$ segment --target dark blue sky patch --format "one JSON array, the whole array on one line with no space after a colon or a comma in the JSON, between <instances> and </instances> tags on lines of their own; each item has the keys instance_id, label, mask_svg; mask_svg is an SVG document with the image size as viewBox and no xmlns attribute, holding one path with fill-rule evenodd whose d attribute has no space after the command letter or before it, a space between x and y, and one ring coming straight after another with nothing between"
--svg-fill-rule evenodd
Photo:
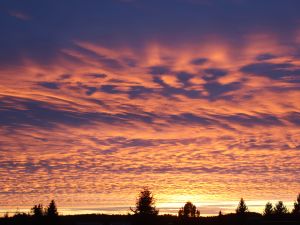
<instances>
[{"instance_id":1,"label":"dark blue sky patch","mask_svg":"<svg viewBox=\"0 0 300 225\"><path fill-rule=\"evenodd\" d=\"M208 91L209 95L209 97L207 97L211 100L215 100L218 99L222 97L226 97L224 95L228 93L229 92L237 90L241 88L242 84L239 82L234 82L227 84L223 85L217 82L212 82L204 84L205 89Z\"/></svg>"},{"instance_id":2,"label":"dark blue sky patch","mask_svg":"<svg viewBox=\"0 0 300 225\"><path fill-rule=\"evenodd\" d=\"M127 140L122 146L127 147L151 147L159 145L160 142L159 141L143 139L129 139L131 140Z\"/></svg>"},{"instance_id":3,"label":"dark blue sky patch","mask_svg":"<svg viewBox=\"0 0 300 225\"><path fill-rule=\"evenodd\" d=\"M147 95L151 94L155 92L156 91L150 88L147 88L143 86L131 86L129 91L127 92L130 99L139 98L146 98L147 96Z\"/></svg>"},{"instance_id":4,"label":"dark blue sky patch","mask_svg":"<svg viewBox=\"0 0 300 225\"><path fill-rule=\"evenodd\" d=\"M135 59L126 57L127 58L123 58L122 60L124 63L125 64L130 67L136 67L138 63Z\"/></svg>"},{"instance_id":5,"label":"dark blue sky patch","mask_svg":"<svg viewBox=\"0 0 300 225\"><path fill-rule=\"evenodd\" d=\"M289 82L295 80L299 75L300 77L300 69L293 69L294 65L289 63L271 64L273 63L256 63L248 65L247 65L241 68L241 71L247 74L253 74L259 76L264 76L268 77L272 79L279 79L284 80Z\"/></svg>"},{"instance_id":6,"label":"dark blue sky patch","mask_svg":"<svg viewBox=\"0 0 300 225\"><path fill-rule=\"evenodd\" d=\"M186 72L180 72L176 74L177 79L186 87L193 85L190 83L190 79L194 77L195 76L191 74Z\"/></svg>"},{"instance_id":7,"label":"dark blue sky patch","mask_svg":"<svg viewBox=\"0 0 300 225\"><path fill-rule=\"evenodd\" d=\"M299 26L298 22L300 18L298 11L300 4L298 0L290 0L274 2L256 0L239 2L231 1L216 1L209 4L196 4L192 1L167 0L163 1L134 1L129 4L119 1L93 1L88 4L83 1L75 0L71 6L62 2L55 2L48 0L41 2L32 0L23 5L15 0L1 4L4 12L0 14L0 25L4 34L0 38L0 62L6 64L20 62L24 55L42 63L49 62L59 54L61 49L72 47L74 40L84 40L112 47L126 43L137 50L149 40L159 40L164 43L176 46L176 44L194 40L199 40L208 34L216 34L237 44L243 44L244 37L257 31L271 32L275 34L279 34L284 41L291 42L291 37L293 33ZM9 11L16 11L25 13L32 19L25 21L9 15ZM98 59L107 65L119 67L120 63L104 57ZM135 65L130 62L126 65Z\"/></svg>"},{"instance_id":8,"label":"dark blue sky patch","mask_svg":"<svg viewBox=\"0 0 300 225\"><path fill-rule=\"evenodd\" d=\"M222 116L216 115L216 118L220 118L222 122L222 120L226 121L230 123L235 123L246 127L261 126L282 126L283 124L279 117L274 116L276 115L266 114L258 114L254 115L240 114L234 114L232 115L226 116Z\"/></svg>"},{"instance_id":9,"label":"dark blue sky patch","mask_svg":"<svg viewBox=\"0 0 300 225\"><path fill-rule=\"evenodd\" d=\"M106 74L92 73L88 73L84 75L86 76L94 78L105 78L108 76Z\"/></svg>"},{"instance_id":10,"label":"dark blue sky patch","mask_svg":"<svg viewBox=\"0 0 300 225\"><path fill-rule=\"evenodd\" d=\"M127 82L121 79L117 79L113 78L114 79L109 79L107 82L120 84L125 83Z\"/></svg>"},{"instance_id":11,"label":"dark blue sky patch","mask_svg":"<svg viewBox=\"0 0 300 225\"><path fill-rule=\"evenodd\" d=\"M117 60L116 59L108 58L104 56L99 56L98 60L102 63L100 64L103 64L109 68L111 69L115 69L120 70L124 68L122 64Z\"/></svg>"},{"instance_id":12,"label":"dark blue sky patch","mask_svg":"<svg viewBox=\"0 0 300 225\"><path fill-rule=\"evenodd\" d=\"M84 90L86 95L90 96L92 95L100 89L98 87L86 85L87 84L80 82L78 82L77 81L76 86L69 86L68 88L74 91L81 91L82 89Z\"/></svg>"},{"instance_id":13,"label":"dark blue sky patch","mask_svg":"<svg viewBox=\"0 0 300 225\"><path fill-rule=\"evenodd\" d=\"M123 121L129 121L127 122L134 121L141 121L145 123L151 124L156 116L154 114L148 113L142 113L142 112L138 114L136 113L121 113L112 115L114 116L114 117Z\"/></svg>"},{"instance_id":14,"label":"dark blue sky patch","mask_svg":"<svg viewBox=\"0 0 300 225\"><path fill-rule=\"evenodd\" d=\"M59 89L60 85L59 83L53 82L38 82L38 85L49 89Z\"/></svg>"},{"instance_id":15,"label":"dark blue sky patch","mask_svg":"<svg viewBox=\"0 0 300 225\"><path fill-rule=\"evenodd\" d=\"M287 120L297 126L300 126L300 112L292 112L288 114L285 118Z\"/></svg>"},{"instance_id":16,"label":"dark blue sky patch","mask_svg":"<svg viewBox=\"0 0 300 225\"><path fill-rule=\"evenodd\" d=\"M226 70L217 68L211 68L204 70L204 72L205 74L203 78L207 81L210 81L215 80L226 75L227 75L228 72Z\"/></svg>"},{"instance_id":17,"label":"dark blue sky patch","mask_svg":"<svg viewBox=\"0 0 300 225\"><path fill-rule=\"evenodd\" d=\"M71 78L73 76L70 74L63 74L61 75L60 75L58 80L66 80Z\"/></svg>"},{"instance_id":18,"label":"dark blue sky patch","mask_svg":"<svg viewBox=\"0 0 300 225\"><path fill-rule=\"evenodd\" d=\"M277 56L274 55L270 53L264 53L266 54L261 54L256 57L256 60L261 61L263 61L273 59L277 57Z\"/></svg>"},{"instance_id":19,"label":"dark blue sky patch","mask_svg":"<svg viewBox=\"0 0 300 225\"><path fill-rule=\"evenodd\" d=\"M151 66L153 67L149 67L148 70L149 70L149 74L154 75L160 75L167 74L171 72L170 68L167 66Z\"/></svg>"},{"instance_id":20,"label":"dark blue sky patch","mask_svg":"<svg viewBox=\"0 0 300 225\"><path fill-rule=\"evenodd\" d=\"M91 50L81 47L77 45L73 45L72 48L73 49L79 52L87 57L91 58L95 61L97 61L99 62L99 66L102 65L108 68L118 70L124 69L124 67L120 61L116 58L112 58L108 56L102 54L98 52L95 52Z\"/></svg>"},{"instance_id":21,"label":"dark blue sky patch","mask_svg":"<svg viewBox=\"0 0 300 225\"><path fill-rule=\"evenodd\" d=\"M209 61L207 58L195 58L197 59L193 59L190 63L193 65L202 65Z\"/></svg>"},{"instance_id":22,"label":"dark blue sky patch","mask_svg":"<svg viewBox=\"0 0 300 225\"><path fill-rule=\"evenodd\" d=\"M100 91L110 94L115 94L124 93L123 91L119 90L117 90L118 86L114 85L103 85L100 87Z\"/></svg>"},{"instance_id":23,"label":"dark blue sky patch","mask_svg":"<svg viewBox=\"0 0 300 225\"><path fill-rule=\"evenodd\" d=\"M45 103L29 100L25 101L17 101L19 105L23 105L25 109L6 108L6 109L2 107L0 111L0 124L6 126L16 127L25 125L29 125L37 127L46 128L52 128L58 124L67 124L76 126L77 125L88 124L89 120L81 116L77 112L64 111L57 109L53 109L48 106L50 105Z\"/></svg>"},{"instance_id":24,"label":"dark blue sky patch","mask_svg":"<svg viewBox=\"0 0 300 225\"><path fill-rule=\"evenodd\" d=\"M169 122L173 124L193 124L208 125L213 124L215 121L206 117L199 116L191 113L181 113L183 114L175 115L171 115L170 118Z\"/></svg>"},{"instance_id":25,"label":"dark blue sky patch","mask_svg":"<svg viewBox=\"0 0 300 225\"><path fill-rule=\"evenodd\" d=\"M95 93L98 89L99 88L93 87L87 87L86 95L87 94L89 96Z\"/></svg>"},{"instance_id":26,"label":"dark blue sky patch","mask_svg":"<svg viewBox=\"0 0 300 225\"><path fill-rule=\"evenodd\" d=\"M137 114L133 113L124 113L112 114L101 112L86 112L72 111L69 109L61 109L55 108L55 106L48 103L27 99L27 100L22 99L10 98L10 101L20 106L23 106L22 109L13 108L11 105L2 104L0 110L0 125L11 127L16 127L26 125L30 125L35 127L46 128L51 128L55 127L60 124L72 126L78 126L94 124L98 122L106 123L111 124L129 124L133 121L139 121L145 123L152 123L154 118L157 116L153 114L141 112Z\"/></svg>"},{"instance_id":27,"label":"dark blue sky patch","mask_svg":"<svg viewBox=\"0 0 300 225\"><path fill-rule=\"evenodd\" d=\"M178 88L172 87L165 83L160 77L154 76L153 79L154 82L160 85L161 85L162 88L156 91L162 95L166 97L174 97L174 95L180 95L185 96L192 99L202 98L200 91L194 90L190 90L183 88Z\"/></svg>"},{"instance_id":28,"label":"dark blue sky patch","mask_svg":"<svg viewBox=\"0 0 300 225\"><path fill-rule=\"evenodd\" d=\"M153 78L153 82L158 84L162 87L166 87L170 86L166 84L160 77L154 76Z\"/></svg>"}]
</instances>

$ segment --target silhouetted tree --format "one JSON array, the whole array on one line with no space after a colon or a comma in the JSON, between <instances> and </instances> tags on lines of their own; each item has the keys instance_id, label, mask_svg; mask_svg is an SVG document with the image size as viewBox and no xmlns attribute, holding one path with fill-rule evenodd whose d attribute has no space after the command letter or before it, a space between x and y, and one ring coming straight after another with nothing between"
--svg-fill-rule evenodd
<instances>
[{"instance_id":1,"label":"silhouetted tree","mask_svg":"<svg viewBox=\"0 0 300 225\"><path fill-rule=\"evenodd\" d=\"M43 204L37 204L39 205L35 205L33 206L35 207L31 208L31 212L34 214L32 215L36 217L40 217L44 216L44 209L42 205Z\"/></svg>"},{"instance_id":2,"label":"silhouetted tree","mask_svg":"<svg viewBox=\"0 0 300 225\"><path fill-rule=\"evenodd\" d=\"M248 213L248 207L247 207L243 198L242 197L236 210L236 212L237 214L242 215L246 213L247 211Z\"/></svg>"},{"instance_id":3,"label":"silhouetted tree","mask_svg":"<svg viewBox=\"0 0 300 225\"><path fill-rule=\"evenodd\" d=\"M9 217L9 213L7 212L5 212L3 217L6 219L10 218Z\"/></svg>"},{"instance_id":4,"label":"silhouetted tree","mask_svg":"<svg viewBox=\"0 0 300 225\"><path fill-rule=\"evenodd\" d=\"M220 210L218 214L218 224L221 224L219 225L224 224L224 220L225 218L221 210Z\"/></svg>"},{"instance_id":5,"label":"silhouetted tree","mask_svg":"<svg viewBox=\"0 0 300 225\"><path fill-rule=\"evenodd\" d=\"M197 210L196 206L189 201L179 210L178 215L181 217L198 217L200 216L200 212L201 211Z\"/></svg>"},{"instance_id":6,"label":"silhouetted tree","mask_svg":"<svg viewBox=\"0 0 300 225\"><path fill-rule=\"evenodd\" d=\"M220 210L218 215L219 217L223 216L223 214L221 210Z\"/></svg>"},{"instance_id":7,"label":"silhouetted tree","mask_svg":"<svg viewBox=\"0 0 300 225\"><path fill-rule=\"evenodd\" d=\"M247 217L248 207L247 207L243 198L241 198L237 208L236 209L237 219L237 223L240 224L245 224L247 219Z\"/></svg>"},{"instance_id":8,"label":"silhouetted tree","mask_svg":"<svg viewBox=\"0 0 300 225\"><path fill-rule=\"evenodd\" d=\"M158 211L155 206L155 200L152 193L151 192L146 186L140 193L139 196L136 201L136 207L135 209L131 209L136 215L145 216L154 216L158 215Z\"/></svg>"},{"instance_id":9,"label":"silhouetted tree","mask_svg":"<svg viewBox=\"0 0 300 225\"><path fill-rule=\"evenodd\" d=\"M284 205L282 201L279 201L275 206L274 210L274 214L278 216L280 216L284 215L288 213L287 207Z\"/></svg>"},{"instance_id":10,"label":"silhouetted tree","mask_svg":"<svg viewBox=\"0 0 300 225\"><path fill-rule=\"evenodd\" d=\"M294 203L294 207L292 213L296 215L300 216L300 194L299 192L296 202Z\"/></svg>"},{"instance_id":11,"label":"silhouetted tree","mask_svg":"<svg viewBox=\"0 0 300 225\"><path fill-rule=\"evenodd\" d=\"M184 215L183 207L181 208L180 208L178 212L178 216L181 217Z\"/></svg>"},{"instance_id":12,"label":"silhouetted tree","mask_svg":"<svg viewBox=\"0 0 300 225\"><path fill-rule=\"evenodd\" d=\"M273 215L274 212L272 203L268 202L267 204L266 202L265 208L263 214L263 215L268 217L272 215Z\"/></svg>"},{"instance_id":13,"label":"silhouetted tree","mask_svg":"<svg viewBox=\"0 0 300 225\"><path fill-rule=\"evenodd\" d=\"M53 199L49 204L49 205L46 210L46 215L49 217L57 217L58 215L58 213L55 201Z\"/></svg>"}]
</instances>

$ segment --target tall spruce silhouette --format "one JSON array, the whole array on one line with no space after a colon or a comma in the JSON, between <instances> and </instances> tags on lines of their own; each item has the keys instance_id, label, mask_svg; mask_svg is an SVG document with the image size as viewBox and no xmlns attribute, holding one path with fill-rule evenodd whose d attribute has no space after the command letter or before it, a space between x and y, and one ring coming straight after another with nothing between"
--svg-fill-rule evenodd
<instances>
[{"instance_id":1,"label":"tall spruce silhouette","mask_svg":"<svg viewBox=\"0 0 300 225\"><path fill-rule=\"evenodd\" d=\"M54 218L58 216L58 212L55 201L53 200L52 200L46 210L46 214L49 218L50 217Z\"/></svg>"},{"instance_id":2,"label":"tall spruce silhouette","mask_svg":"<svg viewBox=\"0 0 300 225\"><path fill-rule=\"evenodd\" d=\"M244 215L247 211L248 213L248 207L247 207L243 198L241 198L241 199L236 210L236 213L240 215Z\"/></svg>"},{"instance_id":3,"label":"tall spruce silhouette","mask_svg":"<svg viewBox=\"0 0 300 225\"><path fill-rule=\"evenodd\" d=\"M155 206L155 200L151 191L146 187L140 192L140 193L136 201L136 208L134 209L131 208L131 212L132 210L136 215L145 216L154 216L158 215L158 211Z\"/></svg>"}]
</instances>

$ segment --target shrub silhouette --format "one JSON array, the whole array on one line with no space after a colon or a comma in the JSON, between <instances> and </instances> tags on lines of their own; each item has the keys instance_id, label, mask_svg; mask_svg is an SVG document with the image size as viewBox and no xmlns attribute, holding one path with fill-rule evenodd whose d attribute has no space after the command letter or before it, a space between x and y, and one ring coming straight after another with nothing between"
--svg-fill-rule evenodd
<instances>
[{"instance_id":1,"label":"shrub silhouette","mask_svg":"<svg viewBox=\"0 0 300 225\"><path fill-rule=\"evenodd\" d=\"M300 216L300 192L297 197L297 199L295 203L294 202L294 207L292 213L296 215Z\"/></svg>"},{"instance_id":2,"label":"shrub silhouette","mask_svg":"<svg viewBox=\"0 0 300 225\"><path fill-rule=\"evenodd\" d=\"M221 217L223 216L223 214L221 210L220 209L218 216Z\"/></svg>"},{"instance_id":3,"label":"shrub silhouette","mask_svg":"<svg viewBox=\"0 0 300 225\"><path fill-rule=\"evenodd\" d=\"M198 217L200 216L200 212L201 211L197 210L196 206L189 201L184 205L185 206L181 208L178 213L178 216L183 217Z\"/></svg>"},{"instance_id":4,"label":"shrub silhouette","mask_svg":"<svg viewBox=\"0 0 300 225\"><path fill-rule=\"evenodd\" d=\"M39 218L43 216L44 216L44 209L42 204L37 204L39 205L34 205L32 209L31 207L31 211L34 217Z\"/></svg>"},{"instance_id":5,"label":"shrub silhouette","mask_svg":"<svg viewBox=\"0 0 300 225\"><path fill-rule=\"evenodd\" d=\"M265 206L265 208L263 212L263 215L267 217L269 217L274 214L274 211L272 203L268 202L267 202Z\"/></svg>"},{"instance_id":6,"label":"shrub silhouette","mask_svg":"<svg viewBox=\"0 0 300 225\"><path fill-rule=\"evenodd\" d=\"M274 210L274 214L277 216L282 216L288 213L287 207L284 205L282 201L279 201L275 206Z\"/></svg>"}]
</instances>

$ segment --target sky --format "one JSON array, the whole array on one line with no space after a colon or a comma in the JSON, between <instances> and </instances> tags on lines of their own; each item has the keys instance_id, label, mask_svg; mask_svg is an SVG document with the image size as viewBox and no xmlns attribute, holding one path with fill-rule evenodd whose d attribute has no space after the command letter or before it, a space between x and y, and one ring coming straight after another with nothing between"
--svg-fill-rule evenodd
<instances>
[{"instance_id":1,"label":"sky","mask_svg":"<svg viewBox=\"0 0 300 225\"><path fill-rule=\"evenodd\" d=\"M276 202L281 199L290 209L300 190L300 35L300 0L100 0L45 1L31 0L0 0L0 212L28 211L35 204L41 203L47 205L51 199L55 199L61 214L69 214L98 212L111 213L127 213L134 204L139 191L147 185L153 193L161 213L175 213L187 201L191 201L199 207L202 215L213 215L221 211L227 213L234 211L242 196L251 211L261 212L267 201Z\"/></svg>"}]
</instances>

